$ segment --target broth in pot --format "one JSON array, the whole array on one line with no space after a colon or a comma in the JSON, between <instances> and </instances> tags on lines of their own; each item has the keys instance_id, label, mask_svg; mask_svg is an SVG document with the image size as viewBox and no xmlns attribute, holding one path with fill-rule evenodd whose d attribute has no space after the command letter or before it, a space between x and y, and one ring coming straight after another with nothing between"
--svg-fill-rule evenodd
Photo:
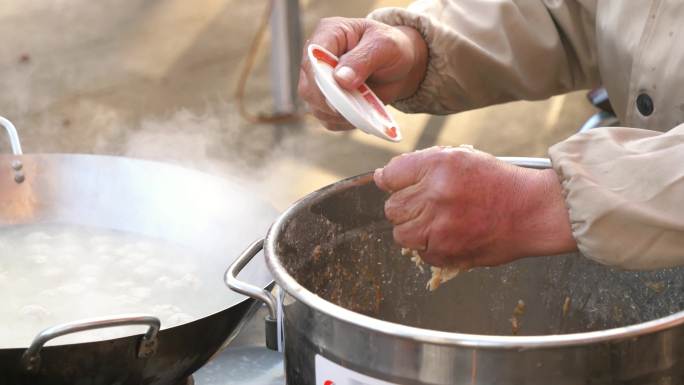
<instances>
[{"instance_id":1,"label":"broth in pot","mask_svg":"<svg viewBox=\"0 0 684 385\"><path fill-rule=\"evenodd\" d=\"M183 324L205 316L207 309L218 308L230 300L224 296L210 296L203 294L211 290L221 293L225 292L218 273L216 281L206 282L201 281L200 265L203 257L198 251L167 241L120 231L68 225L42 224L0 228L0 344L3 348L24 347L43 329L62 323L86 318L129 313L146 313L159 317L163 329ZM68 335L60 338L57 343L72 343L121 337L142 332L146 327L133 326L102 329Z\"/></svg>"}]
</instances>

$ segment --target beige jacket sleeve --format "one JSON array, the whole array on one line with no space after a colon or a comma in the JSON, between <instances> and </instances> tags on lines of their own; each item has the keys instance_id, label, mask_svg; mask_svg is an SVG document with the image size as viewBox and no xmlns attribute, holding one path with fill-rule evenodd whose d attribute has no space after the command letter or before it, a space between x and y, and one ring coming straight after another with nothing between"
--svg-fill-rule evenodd
<instances>
[{"instance_id":1,"label":"beige jacket sleeve","mask_svg":"<svg viewBox=\"0 0 684 385\"><path fill-rule=\"evenodd\" d=\"M684 264L684 123L665 133L641 129L617 127L603 128L576 135L551 147L549 152L554 168L561 178L574 236L583 254L602 263L629 269L652 269Z\"/></svg>"},{"instance_id":2,"label":"beige jacket sleeve","mask_svg":"<svg viewBox=\"0 0 684 385\"><path fill-rule=\"evenodd\" d=\"M595 42L595 1L489 0L461 0L457 1L423 0L412 3L407 9L385 8L374 11L368 17L388 24L410 26L418 30L426 40L429 50L429 60L426 75L417 93L407 99L395 103L395 107L406 112L426 112L436 114L448 114L508 101L524 99L535 100L596 84L598 76Z\"/></svg>"},{"instance_id":3,"label":"beige jacket sleeve","mask_svg":"<svg viewBox=\"0 0 684 385\"><path fill-rule=\"evenodd\" d=\"M595 84L598 79L595 27L595 4L589 1L539 0L461 0L455 1L421 0L404 9L391 8L375 11L369 17L393 25L407 25L415 28L424 36L429 48L429 62L426 76L416 95L395 104L400 109L409 112L452 113L511 100L542 98ZM583 255L603 263L630 269L650 269L684 264L684 125L680 125L666 133L632 128L602 128L572 137L552 147L549 152L553 165L561 180L575 238Z\"/></svg>"}]
</instances>

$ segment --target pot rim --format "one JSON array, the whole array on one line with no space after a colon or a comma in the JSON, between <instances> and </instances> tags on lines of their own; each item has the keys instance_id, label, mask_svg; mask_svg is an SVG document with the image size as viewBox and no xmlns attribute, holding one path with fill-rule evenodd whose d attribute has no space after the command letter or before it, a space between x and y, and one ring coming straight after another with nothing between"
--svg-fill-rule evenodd
<instances>
[{"instance_id":1,"label":"pot rim","mask_svg":"<svg viewBox=\"0 0 684 385\"><path fill-rule=\"evenodd\" d=\"M301 285L291 276L280 262L276 249L276 238L283 230L285 225L301 207L305 207L319 198L323 194L328 194L345 189L350 186L366 184L372 180L372 172L344 179L315 191L296 202L278 217L269 230L265 239L264 252L266 262L278 285L297 300L342 322L349 323L361 328L369 329L375 332L424 343L443 345L451 345L472 348L515 349L519 350L587 345L634 338L667 330L684 324L684 310L668 316L637 324L622 327L589 332L567 334L519 336L482 335L439 331L409 326L382 320L354 312L321 298ZM544 163L549 161L541 158L525 158L525 159Z\"/></svg>"}]
</instances>

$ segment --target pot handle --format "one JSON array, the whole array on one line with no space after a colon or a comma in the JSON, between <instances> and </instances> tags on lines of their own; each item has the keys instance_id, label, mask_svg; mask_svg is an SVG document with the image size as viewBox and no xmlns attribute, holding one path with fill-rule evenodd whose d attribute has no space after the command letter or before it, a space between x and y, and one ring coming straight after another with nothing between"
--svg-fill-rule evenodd
<instances>
[{"instance_id":1,"label":"pot handle","mask_svg":"<svg viewBox=\"0 0 684 385\"><path fill-rule=\"evenodd\" d=\"M4 127L8 136L13 156L18 156L22 155L22 150L20 141L15 126L7 119L1 116L0 117L0 126ZM16 183L22 183L24 180L24 175L22 170L23 166L22 162L18 159L13 159L11 166L14 171L15 175L14 179Z\"/></svg>"},{"instance_id":2,"label":"pot handle","mask_svg":"<svg viewBox=\"0 0 684 385\"><path fill-rule=\"evenodd\" d=\"M30 372L34 372L38 370L41 362L40 351L47 342L55 338L69 334L84 331L105 328L120 326L139 325L147 325L148 329L141 339L137 353L137 358L146 358L151 356L156 352L157 344L157 337L160 327L160 320L156 317L150 315L140 314L125 314L115 318L109 317L93 318L66 323L54 326L41 331L33 340L31 344L22 356L22 362L26 370Z\"/></svg>"},{"instance_id":3,"label":"pot handle","mask_svg":"<svg viewBox=\"0 0 684 385\"><path fill-rule=\"evenodd\" d=\"M270 292L259 287L239 280L237 276L242 270L259 252L263 250L264 239L260 239L251 244L229 267L226 272L224 278L226 284L230 289L234 291L265 303L270 314L265 318L265 328L266 346L270 349L278 351L277 315L276 304L276 299Z\"/></svg>"}]
</instances>

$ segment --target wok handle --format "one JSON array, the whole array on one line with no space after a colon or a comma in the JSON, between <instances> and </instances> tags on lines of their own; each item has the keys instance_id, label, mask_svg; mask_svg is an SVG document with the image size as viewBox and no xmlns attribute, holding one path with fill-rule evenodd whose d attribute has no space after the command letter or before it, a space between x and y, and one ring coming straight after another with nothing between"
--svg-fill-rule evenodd
<instances>
[{"instance_id":1,"label":"wok handle","mask_svg":"<svg viewBox=\"0 0 684 385\"><path fill-rule=\"evenodd\" d=\"M7 119L1 116L0 117L0 125L4 127L8 135L11 148L13 155L22 155L22 150L19 138L15 126Z\"/></svg>"},{"instance_id":2,"label":"wok handle","mask_svg":"<svg viewBox=\"0 0 684 385\"><path fill-rule=\"evenodd\" d=\"M270 292L259 287L239 280L237 276L242 270L259 252L263 250L264 239L260 239L251 244L229 267L226 272L224 279L227 286L234 291L265 303L268 309L269 313L265 320L266 345L269 349L278 350L277 319L276 300Z\"/></svg>"},{"instance_id":3,"label":"wok handle","mask_svg":"<svg viewBox=\"0 0 684 385\"><path fill-rule=\"evenodd\" d=\"M9 120L1 116L0 117L0 126L4 127L8 135L11 148L12 152L14 156L18 156L22 155L22 150L21 145L16 128ZM13 159L11 166L14 171L15 175L14 180L15 178L16 183L22 183L25 178L22 170L23 166L22 162L18 159Z\"/></svg>"},{"instance_id":4,"label":"wok handle","mask_svg":"<svg viewBox=\"0 0 684 385\"><path fill-rule=\"evenodd\" d=\"M157 337L160 327L160 320L156 317L150 315L140 314L125 314L114 318L110 317L94 318L76 321L54 326L46 329L39 333L34 339L29 347L22 356L22 361L25 369L30 372L38 371L41 362L40 351L47 342L58 337L78 332L119 326L144 325L148 326L148 330L142 337L137 353L138 358L148 358L156 352L157 344Z\"/></svg>"}]
</instances>

